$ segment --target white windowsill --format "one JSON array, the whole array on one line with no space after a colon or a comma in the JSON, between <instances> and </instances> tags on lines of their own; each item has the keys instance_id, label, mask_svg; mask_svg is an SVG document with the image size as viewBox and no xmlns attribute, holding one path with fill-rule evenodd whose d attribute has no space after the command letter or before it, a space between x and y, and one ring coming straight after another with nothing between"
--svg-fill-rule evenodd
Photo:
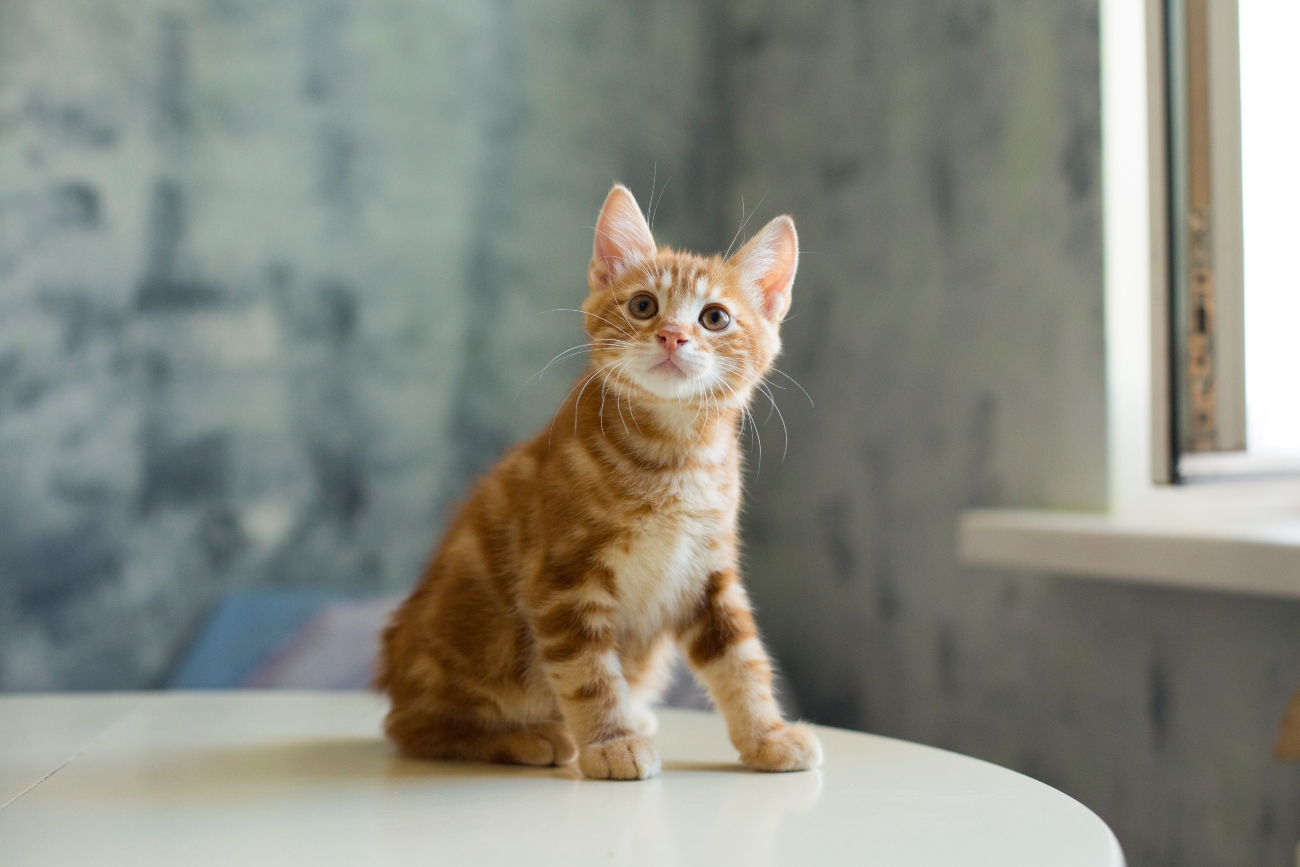
<instances>
[{"instance_id":1,"label":"white windowsill","mask_svg":"<svg viewBox=\"0 0 1300 867\"><path fill-rule=\"evenodd\" d=\"M1260 518L1212 524L1173 518L1123 516L1099 513L1004 509L976 509L964 511L959 521L959 554L964 563L1058 573L1128 582L1282 597L1300 598L1300 517L1269 519Z\"/></svg>"},{"instance_id":2,"label":"white windowsill","mask_svg":"<svg viewBox=\"0 0 1300 867\"><path fill-rule=\"evenodd\" d=\"M1244 468L1227 457L1200 461L1198 476L1220 478L1195 485L1156 484L1155 456L1167 448L1168 432L1158 410L1167 381L1153 361L1167 355L1158 324L1166 311L1160 300L1165 278L1164 220L1152 204L1163 201L1163 138L1148 138L1162 109L1160 79L1149 75L1160 63L1162 3L1157 0L1101 0L1102 85L1102 148L1109 511L1102 513L977 508L963 513L959 525L959 554L966 563L1155 585L1300 598L1300 481L1294 477L1235 478Z\"/></svg>"}]
</instances>

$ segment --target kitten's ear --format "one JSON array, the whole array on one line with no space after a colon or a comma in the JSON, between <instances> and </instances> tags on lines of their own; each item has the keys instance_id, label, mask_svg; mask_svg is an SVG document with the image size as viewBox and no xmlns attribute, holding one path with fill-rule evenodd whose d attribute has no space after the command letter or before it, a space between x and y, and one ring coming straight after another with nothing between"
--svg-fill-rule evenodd
<instances>
[{"instance_id":1,"label":"kitten's ear","mask_svg":"<svg viewBox=\"0 0 1300 867\"><path fill-rule=\"evenodd\" d=\"M588 271L589 284L593 290L607 288L630 267L639 262L653 258L656 248L651 232L632 193L621 184L615 184L609 193L597 219L592 259Z\"/></svg>"},{"instance_id":2,"label":"kitten's ear","mask_svg":"<svg viewBox=\"0 0 1300 867\"><path fill-rule=\"evenodd\" d=\"M768 319L779 322L789 309L799 256L797 235L793 221L789 216L783 215L772 220L737 252L731 260L745 286L756 293L756 299Z\"/></svg>"}]
</instances>

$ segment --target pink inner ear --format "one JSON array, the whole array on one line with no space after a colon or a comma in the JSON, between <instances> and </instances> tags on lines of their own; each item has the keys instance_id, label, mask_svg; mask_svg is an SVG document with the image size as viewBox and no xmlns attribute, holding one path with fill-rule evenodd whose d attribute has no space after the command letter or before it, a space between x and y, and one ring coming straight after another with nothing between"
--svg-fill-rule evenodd
<instances>
[{"instance_id":1,"label":"pink inner ear","mask_svg":"<svg viewBox=\"0 0 1300 867\"><path fill-rule=\"evenodd\" d=\"M765 312L770 316L776 317L783 316L789 305L790 293L797 266L797 243L791 226L789 231L781 231L775 245L773 262L762 284Z\"/></svg>"},{"instance_id":2,"label":"pink inner ear","mask_svg":"<svg viewBox=\"0 0 1300 867\"><path fill-rule=\"evenodd\" d=\"M597 220L592 262L589 271L591 278L602 285L607 285L620 275L631 263L653 257L655 245L648 226L632 194L623 185L615 185L607 197Z\"/></svg>"},{"instance_id":3,"label":"pink inner ear","mask_svg":"<svg viewBox=\"0 0 1300 867\"><path fill-rule=\"evenodd\" d=\"M749 241L736 256L742 271L759 291L764 313L770 318L778 320L784 316L790 305L792 287L798 264L798 241L793 221L786 215L774 219Z\"/></svg>"}]
</instances>

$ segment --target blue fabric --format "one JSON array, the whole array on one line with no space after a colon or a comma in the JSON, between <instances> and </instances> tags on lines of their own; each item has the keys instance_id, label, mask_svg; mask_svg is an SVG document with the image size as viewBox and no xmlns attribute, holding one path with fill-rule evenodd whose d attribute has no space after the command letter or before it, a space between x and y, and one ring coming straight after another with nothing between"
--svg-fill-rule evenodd
<instances>
[{"instance_id":1,"label":"blue fabric","mask_svg":"<svg viewBox=\"0 0 1300 867\"><path fill-rule=\"evenodd\" d=\"M260 668L269 655L302 627L328 602L338 599L338 595L315 591L259 590L231 593L219 601L207 624L167 682L167 688L186 689L214 689L239 687Z\"/></svg>"}]
</instances>

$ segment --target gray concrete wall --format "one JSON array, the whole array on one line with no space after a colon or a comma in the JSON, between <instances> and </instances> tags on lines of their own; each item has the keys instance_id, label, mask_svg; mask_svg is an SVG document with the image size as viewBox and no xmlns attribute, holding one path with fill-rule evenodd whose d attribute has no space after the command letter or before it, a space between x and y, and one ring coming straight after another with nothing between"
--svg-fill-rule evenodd
<instances>
[{"instance_id":1,"label":"gray concrete wall","mask_svg":"<svg viewBox=\"0 0 1300 867\"><path fill-rule=\"evenodd\" d=\"M579 341L578 315L545 312L582 301L595 212L612 178L626 178L645 193L671 176L677 196L665 202L657 222L668 240L683 241L711 224L723 144L708 106L719 71L703 43L713 9L686 3L631 6L340 0L7 1L0 12L0 689L140 687L158 683L219 593L244 586L319 586L356 591L404 588L412 582L448 504L501 448L549 419L580 359L520 388L553 354Z\"/></svg>"},{"instance_id":2,"label":"gray concrete wall","mask_svg":"<svg viewBox=\"0 0 1300 867\"><path fill-rule=\"evenodd\" d=\"M217 595L238 587L318 586L367 592L408 586L451 500L508 443L545 423L580 361L524 381L581 334L572 308L582 295L594 211L612 178L627 180L644 202L667 185L655 224L661 241L706 249L724 248L740 223L742 195L756 225L779 211L795 214L805 248L782 368L811 392L815 407L778 375L776 394L790 435L785 462L780 415L766 423L747 519L749 577L762 622L806 713L817 719L947 746L1020 769L1074 794L1113 824L1134 865L1282 864L1300 832L1300 777L1266 757L1275 724L1300 667L1300 605L967 570L954 561L955 515L966 505L1098 507L1105 500L1096 6L1089 0L794 4L753 0L541 4L412 0L0 0L0 689L111 688L156 685Z\"/></svg>"},{"instance_id":3,"label":"gray concrete wall","mask_svg":"<svg viewBox=\"0 0 1300 867\"><path fill-rule=\"evenodd\" d=\"M736 192L796 215L805 248L782 368L811 392L816 408L777 376L791 446L780 463L781 430L768 425L748 517L749 579L770 641L787 668L802 709L816 719L940 745L1022 770L1081 799L1112 825L1133 865L1291 864L1300 829L1300 768L1272 764L1269 753L1287 697L1300 683L1300 606L1293 602L1116 586L1052 576L1024 576L961 567L954 559L956 516L967 505L1093 508L1105 503L1097 8L1090 2L772 3L736 5Z\"/></svg>"}]
</instances>

